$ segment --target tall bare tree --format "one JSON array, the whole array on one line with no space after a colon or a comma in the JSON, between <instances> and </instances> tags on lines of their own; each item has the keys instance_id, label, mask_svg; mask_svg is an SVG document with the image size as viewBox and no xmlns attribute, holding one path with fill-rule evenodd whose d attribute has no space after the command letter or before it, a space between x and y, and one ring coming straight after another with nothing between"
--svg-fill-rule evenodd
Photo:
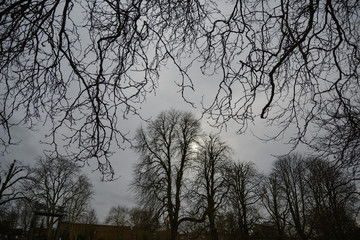
<instances>
[{"instance_id":1,"label":"tall bare tree","mask_svg":"<svg viewBox=\"0 0 360 240\"><path fill-rule=\"evenodd\" d=\"M130 209L129 215L130 217L130 223L132 227L135 238L141 240L141 239L145 240L150 238L153 234L159 227L159 220L155 213L156 212L152 209L144 209L136 207Z\"/></svg>"},{"instance_id":2,"label":"tall bare tree","mask_svg":"<svg viewBox=\"0 0 360 240\"><path fill-rule=\"evenodd\" d=\"M288 221L289 208L288 203L284 194L281 188L281 181L277 173L271 173L267 178L264 184L264 194L262 199L263 205L266 209L269 215L271 220L275 223L279 240L284 239L286 235L285 230L287 226Z\"/></svg>"},{"instance_id":3,"label":"tall bare tree","mask_svg":"<svg viewBox=\"0 0 360 240\"><path fill-rule=\"evenodd\" d=\"M85 213L82 217L80 222L89 225L97 224L99 222L98 219L96 212L94 208L88 208Z\"/></svg>"},{"instance_id":4,"label":"tall bare tree","mask_svg":"<svg viewBox=\"0 0 360 240\"><path fill-rule=\"evenodd\" d=\"M70 239L77 239L77 237L74 226L75 223L79 223L84 217L84 215L88 214L89 208L91 203L90 202L94 194L93 187L91 183L89 178L85 175L79 175L76 179L76 185L71 189L72 195L65 207L66 207L67 216L66 217L70 224L69 230L70 232Z\"/></svg>"},{"instance_id":5,"label":"tall bare tree","mask_svg":"<svg viewBox=\"0 0 360 240\"><path fill-rule=\"evenodd\" d=\"M140 155L140 159L134 169L134 179L132 183L133 188L141 205L154 209L159 217L163 217L167 224L171 232L171 239L175 240L177 236L179 225L184 221L189 220L189 215L186 214L185 205L187 191L186 186L186 178L193 155L192 145L197 139L200 133L200 122L190 113L173 110L160 113L155 120L151 121L146 129L141 128L137 131L135 148Z\"/></svg>"},{"instance_id":6,"label":"tall bare tree","mask_svg":"<svg viewBox=\"0 0 360 240\"><path fill-rule=\"evenodd\" d=\"M129 216L129 211L130 211L127 207L119 205L117 206L111 207L111 208L108 214L105 219L105 222L106 224L110 224L116 226L120 226L122 227L127 225L130 217Z\"/></svg>"},{"instance_id":7,"label":"tall bare tree","mask_svg":"<svg viewBox=\"0 0 360 240\"><path fill-rule=\"evenodd\" d=\"M314 238L325 239L351 239L355 237L354 232L357 213L359 206L359 195L356 189L356 183L351 174L347 174L346 168L342 168L338 165L324 159L304 156L299 154L292 154L285 157L281 157L276 160L274 164L273 174L276 174L279 188L279 195L283 197L287 202L289 214L285 216L287 227L294 230L295 236L301 239L310 239Z\"/></svg>"},{"instance_id":8,"label":"tall bare tree","mask_svg":"<svg viewBox=\"0 0 360 240\"><path fill-rule=\"evenodd\" d=\"M356 227L356 219L360 205L360 200L359 195L356 190L356 183L353 179L351 174L349 174L342 168L326 160L318 158L309 158L307 161L307 166L309 174L307 179L312 201L310 203L309 208L315 221L314 231L323 239L353 239L352 233Z\"/></svg>"},{"instance_id":9,"label":"tall bare tree","mask_svg":"<svg viewBox=\"0 0 360 240\"><path fill-rule=\"evenodd\" d=\"M17 227L23 230L23 235L25 235L29 232L31 224L31 222L33 214L33 207L29 199L23 199L16 201L15 206L16 209L18 209L18 220Z\"/></svg>"},{"instance_id":10,"label":"tall bare tree","mask_svg":"<svg viewBox=\"0 0 360 240\"><path fill-rule=\"evenodd\" d=\"M80 171L80 167L73 161L63 158L53 158L48 157L44 158L39 158L31 174L32 184L28 185L28 189L31 193L31 197L32 201L37 202L44 206L43 211L53 214L59 213L59 208L63 208L64 214L68 211L70 219L76 221L80 212L86 207L79 202L86 204L92 196L92 186L88 178L82 175ZM52 234L52 229L57 220L56 220L54 216L46 216L46 225L48 229L48 238L51 238Z\"/></svg>"},{"instance_id":11,"label":"tall bare tree","mask_svg":"<svg viewBox=\"0 0 360 240\"><path fill-rule=\"evenodd\" d=\"M307 171L305 157L299 154L292 154L288 156L278 158L274 164L274 172L279 178L281 185L281 190L284 194L289 208L290 218L288 222L295 230L298 237L304 240L310 239L314 233L314 219L310 217L309 211L310 197L310 190L307 181Z\"/></svg>"},{"instance_id":12,"label":"tall bare tree","mask_svg":"<svg viewBox=\"0 0 360 240\"><path fill-rule=\"evenodd\" d=\"M228 188L226 184L226 169L230 164L232 151L226 143L220 140L219 136L214 134L210 134L202 138L197 148L195 168L194 168L197 175L194 184L193 182L194 190L194 199L192 200L197 206L204 205L207 210L206 210L209 227L209 239L219 240L219 237L216 224L217 222L220 210L225 202L225 197L228 192Z\"/></svg>"},{"instance_id":13,"label":"tall bare tree","mask_svg":"<svg viewBox=\"0 0 360 240\"><path fill-rule=\"evenodd\" d=\"M249 162L233 162L228 168L226 177L229 190L227 197L229 203L231 207L231 211L234 213L235 217L237 236L241 239L249 239L251 231L256 223L258 223L260 219L259 204L261 202L262 194L262 175L258 173L253 163Z\"/></svg>"}]
</instances>

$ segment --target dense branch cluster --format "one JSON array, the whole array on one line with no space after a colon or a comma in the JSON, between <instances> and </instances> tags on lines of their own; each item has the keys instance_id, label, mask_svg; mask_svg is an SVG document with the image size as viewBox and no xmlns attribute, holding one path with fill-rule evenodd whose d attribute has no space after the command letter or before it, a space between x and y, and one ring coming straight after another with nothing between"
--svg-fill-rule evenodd
<instances>
[{"instance_id":1,"label":"dense branch cluster","mask_svg":"<svg viewBox=\"0 0 360 240\"><path fill-rule=\"evenodd\" d=\"M340 122L358 122L359 92L358 72L360 59L358 45L360 41L359 1L299 0L270 1L248 0L233 0L224 5L221 1L209 0L181 1L152 1L132 0L125 1L13 0L1 2L0 13L0 123L6 134L1 137L2 145L12 144L11 126L18 124L26 124L30 127L41 121L49 129L46 141L57 154L66 154L78 160L86 160L93 157L98 158L99 170L104 173L114 173L109 160L114 142L120 149L130 143L127 131L122 128L123 120L130 114L139 115L138 109L149 93L154 93L157 87L161 69L165 64L173 64L179 71L181 77L177 82L185 100L189 102L184 92L195 87L188 70L200 63L200 70L205 76L218 74L218 90L214 98L201 104L213 126L222 127L230 121L237 121L239 133L245 131L249 123L258 117L267 118L270 124L281 126L280 131L276 138L292 125L296 126L297 132L291 141L295 144L302 142L313 144L306 137L309 128L315 124L327 132L341 131L331 119L341 119Z\"/></svg>"},{"instance_id":2,"label":"dense branch cluster","mask_svg":"<svg viewBox=\"0 0 360 240\"><path fill-rule=\"evenodd\" d=\"M84 222L88 223L91 217L94 221L94 210L90 208L91 204L91 200L94 194L93 186L88 177L81 173L81 169L73 160L65 159L39 158L34 167L23 166L18 161L14 161L8 166L4 167L0 164L0 230L2 235L8 236L16 229L23 229L21 235L32 236L34 229L40 227L49 229L46 233L49 240L55 235L54 228L59 221L59 217L64 216L63 220L69 222L69 228L70 238L76 238L77 233L74 229L74 223Z\"/></svg>"},{"instance_id":3,"label":"dense branch cluster","mask_svg":"<svg viewBox=\"0 0 360 240\"><path fill-rule=\"evenodd\" d=\"M18 191L19 185L25 184L29 174L27 166L21 166L15 160L10 164L6 168L0 165L0 206L12 201L22 199L26 199L26 196L20 191Z\"/></svg>"},{"instance_id":4,"label":"dense branch cluster","mask_svg":"<svg viewBox=\"0 0 360 240\"><path fill-rule=\"evenodd\" d=\"M297 133L292 140L293 143L307 142L305 136L310 126L317 124L317 120L328 120L336 115L345 121L346 116L358 117L354 111L358 108L359 90L358 74L359 64L359 4L355 1L237 1L230 15L224 21L216 20L207 36L207 50L202 52L205 70L212 66L216 69L222 69L223 76L218 93L213 102L207 109L214 121L214 126L220 126L230 120L236 120L239 124L241 132L246 129L248 120L252 120L257 116L268 119L269 124L281 126L281 130L275 138L281 135L290 125L296 125ZM318 124L321 130L337 130L325 125Z\"/></svg>"}]
</instances>

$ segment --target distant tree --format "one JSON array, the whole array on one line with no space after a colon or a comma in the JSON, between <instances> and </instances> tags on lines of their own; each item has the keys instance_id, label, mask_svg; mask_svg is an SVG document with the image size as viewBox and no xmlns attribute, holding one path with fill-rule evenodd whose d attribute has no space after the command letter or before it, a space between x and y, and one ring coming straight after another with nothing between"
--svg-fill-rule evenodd
<instances>
[{"instance_id":1,"label":"distant tree","mask_svg":"<svg viewBox=\"0 0 360 240\"><path fill-rule=\"evenodd\" d=\"M200 221L196 222L187 221L182 223L179 228L180 236L185 239L191 239L208 238L209 236L209 223L208 219L204 219L204 221Z\"/></svg>"},{"instance_id":2,"label":"distant tree","mask_svg":"<svg viewBox=\"0 0 360 240\"><path fill-rule=\"evenodd\" d=\"M275 223L279 240L285 239L285 231L287 224L289 209L288 203L285 196L281 186L281 181L276 173L271 173L264 182L264 192L262 200L263 204L267 211L269 215L271 220Z\"/></svg>"},{"instance_id":3,"label":"distant tree","mask_svg":"<svg viewBox=\"0 0 360 240\"><path fill-rule=\"evenodd\" d=\"M209 226L209 235L210 239L218 240L219 238L218 232L216 227L220 209L222 208L225 201L225 197L228 192L228 187L226 184L226 169L229 165L231 160L231 149L225 142L221 141L219 136L214 134L210 134L205 136L200 140L198 145L197 145L194 169L196 173L196 178L193 184L194 190L194 198L191 199L192 203L198 206L203 205L206 210L206 213Z\"/></svg>"},{"instance_id":4,"label":"distant tree","mask_svg":"<svg viewBox=\"0 0 360 240\"><path fill-rule=\"evenodd\" d=\"M274 163L274 168L272 174L276 174L279 188L279 195L286 199L288 209L289 213L286 217L286 223L288 227L294 229L295 233L295 237L302 239L351 239L351 235L354 231L356 223L357 212L360 202L359 195L356 188L356 183L351 174L347 173L346 169L324 159L304 156L299 154L292 154L288 156L278 158Z\"/></svg>"},{"instance_id":5,"label":"distant tree","mask_svg":"<svg viewBox=\"0 0 360 240\"><path fill-rule=\"evenodd\" d=\"M16 208L13 203L10 203L4 204L0 206L0 236L4 236L4 240L9 234L11 236L13 233L15 229L17 229L19 221L19 209Z\"/></svg>"},{"instance_id":6,"label":"distant tree","mask_svg":"<svg viewBox=\"0 0 360 240\"><path fill-rule=\"evenodd\" d=\"M87 213L88 209L90 205L90 202L94 194L93 187L91 183L89 178L85 175L79 175L77 179L77 184L72 190L73 194L75 195L71 198L70 198L67 204L68 218L74 223L79 221L83 215L83 214Z\"/></svg>"},{"instance_id":7,"label":"distant tree","mask_svg":"<svg viewBox=\"0 0 360 240\"><path fill-rule=\"evenodd\" d=\"M16 232L17 235L22 234L22 237L26 237L29 230L30 225L33 214L33 209L31 204L27 198L21 198L6 203L0 206L0 236L6 236L7 234L12 235Z\"/></svg>"},{"instance_id":8,"label":"distant tree","mask_svg":"<svg viewBox=\"0 0 360 240\"><path fill-rule=\"evenodd\" d=\"M116 226L123 226L128 225L129 217L129 208L126 208L128 207L117 205L119 206L111 207L111 208L108 214L105 219L105 223L108 224L110 224Z\"/></svg>"},{"instance_id":9,"label":"distant tree","mask_svg":"<svg viewBox=\"0 0 360 240\"><path fill-rule=\"evenodd\" d=\"M181 223L188 220L193 220L195 216L188 215L185 210L186 206L185 204L187 192L186 183L186 175L190 168L194 153L191 145L196 141L200 133L200 123L191 113L172 110L160 113L154 120L149 123L146 129L140 128L137 132L135 140L135 149L140 154L140 159L134 169L134 178L132 184L132 188L136 194L140 204L145 207L153 209L159 217L163 217L171 231L171 240L175 240Z\"/></svg>"},{"instance_id":10,"label":"distant tree","mask_svg":"<svg viewBox=\"0 0 360 240\"><path fill-rule=\"evenodd\" d=\"M32 183L27 187L32 201L40 203L43 207L42 211L53 213L59 212L59 208L63 209L64 213L69 213L69 217L72 220L77 220L80 213L86 205L81 205L80 202L85 204L92 198L92 186L88 178L81 174L79 165L78 167L75 162L65 158L53 158L48 157L39 159L32 170L31 177ZM52 216L46 216L46 226L48 229L48 239L53 235L52 229L57 220Z\"/></svg>"},{"instance_id":11,"label":"distant tree","mask_svg":"<svg viewBox=\"0 0 360 240\"><path fill-rule=\"evenodd\" d=\"M14 160L12 163L4 167L4 163L0 164L0 206L15 200L26 198L22 185L28 180L29 170L28 172L28 167L21 165L18 161Z\"/></svg>"},{"instance_id":12,"label":"distant tree","mask_svg":"<svg viewBox=\"0 0 360 240\"><path fill-rule=\"evenodd\" d=\"M84 214L83 214L81 219L80 222L83 223L90 225L97 224L99 222L98 219L96 212L94 208L89 208L87 209L86 210Z\"/></svg>"},{"instance_id":13,"label":"distant tree","mask_svg":"<svg viewBox=\"0 0 360 240\"><path fill-rule=\"evenodd\" d=\"M351 129L358 130L358 115L352 114L359 112L359 45L360 1L290 0L277 1L244 0L228 1L225 5L223 1L205 0L181 1L96 1L10 0L3 1L0 7L0 90L0 123L5 133L1 138L2 144L12 144L11 127L17 124L29 124L32 128L38 121L45 121L51 125L48 130L48 141L55 151L61 151L62 146L78 145L72 154L72 158L87 161L90 157L98 158L99 171L112 175L113 171L109 159L112 143L122 148L129 138L120 118L130 114L139 115L139 105L156 90L162 65L172 63L179 70L180 78L177 83L186 102L187 90L194 90L195 85L191 75L192 66L198 66L205 76L219 73L218 89L214 97L202 103L204 112L209 114L211 123L219 128L233 119L238 125L240 133L246 130L248 122L258 118L267 118L270 124L279 126L280 131L274 138L281 136L286 129L295 124L297 131L290 141L295 144L309 139L304 137L312 125L319 127L320 135L329 136L324 151L329 152L345 149L350 154L358 142L359 134L349 135ZM59 143L59 134L65 134L64 143ZM349 144L342 142L341 136L352 137L346 140ZM19 121L15 120L18 111L22 114ZM341 122L339 129L335 119Z\"/></svg>"},{"instance_id":14,"label":"distant tree","mask_svg":"<svg viewBox=\"0 0 360 240\"><path fill-rule=\"evenodd\" d=\"M116 205L118 206L111 207L111 208L108 214L105 219L105 223L108 224L115 226L116 226L116 231L115 235L119 237L120 239L124 235L124 231L123 230L125 226L129 226L130 225L129 218L130 218L129 213L129 208L125 207L126 206Z\"/></svg>"},{"instance_id":15,"label":"distant tree","mask_svg":"<svg viewBox=\"0 0 360 240\"><path fill-rule=\"evenodd\" d=\"M311 216L314 220L314 230L319 238L331 240L332 239L352 239L351 235L356 228L356 219L360 205L360 199L356 189L356 184L351 175L338 166L333 164L326 160L318 158L309 158L307 161L307 166L309 173L307 180L311 195L310 210Z\"/></svg>"},{"instance_id":16,"label":"distant tree","mask_svg":"<svg viewBox=\"0 0 360 240\"><path fill-rule=\"evenodd\" d=\"M96 233L96 227L95 225L99 223L98 218L95 209L88 205L84 211L81 215L79 220L78 223L80 223L84 224L84 228L80 229L81 233L79 231L79 235L75 234L72 234L74 240L75 239L95 239ZM69 235L65 235L64 237L65 239L69 237ZM72 232L75 233L75 231Z\"/></svg>"},{"instance_id":17,"label":"distant tree","mask_svg":"<svg viewBox=\"0 0 360 240\"><path fill-rule=\"evenodd\" d=\"M283 193L289 207L290 219L288 219L288 223L293 227L298 237L303 240L311 239L314 234L314 220L309 213L309 205L311 200L310 195L310 189L307 183L308 172L306 166L305 157L299 154L291 154L291 155L278 158L274 164L274 172L280 182L280 188Z\"/></svg>"},{"instance_id":18,"label":"distant tree","mask_svg":"<svg viewBox=\"0 0 360 240\"><path fill-rule=\"evenodd\" d=\"M74 224L80 222L84 215L89 214L87 211L89 212L90 202L94 194L93 187L89 179L86 175L78 175L76 185L71 189L72 193L72 197L71 197L66 205L67 218L70 224L70 239L77 239L77 234L75 231Z\"/></svg>"},{"instance_id":19,"label":"distant tree","mask_svg":"<svg viewBox=\"0 0 360 240\"><path fill-rule=\"evenodd\" d=\"M253 163L249 162L235 162L228 166L226 176L227 183L229 190L227 194L227 199L231 210L235 216L236 230L236 235L241 239L249 239L251 231L256 223L260 220L259 206L262 198L262 175L258 173Z\"/></svg>"},{"instance_id":20,"label":"distant tree","mask_svg":"<svg viewBox=\"0 0 360 240\"><path fill-rule=\"evenodd\" d=\"M238 226L237 213L230 207L229 207L218 216L218 222L217 226L220 238L226 240L235 240L239 238L239 230Z\"/></svg>"},{"instance_id":21,"label":"distant tree","mask_svg":"<svg viewBox=\"0 0 360 240\"><path fill-rule=\"evenodd\" d=\"M29 199L20 199L22 200L17 200L14 206L17 210L18 208L18 227L22 229L25 235L29 230L30 229L31 221L33 214L33 207Z\"/></svg>"},{"instance_id":22,"label":"distant tree","mask_svg":"<svg viewBox=\"0 0 360 240\"><path fill-rule=\"evenodd\" d=\"M134 233L136 237L135 238L139 240L144 239L142 240L150 239L153 235L153 234L159 227L159 220L154 211L150 209L146 209L135 207L130 209L129 214L129 221L132 227Z\"/></svg>"}]
</instances>

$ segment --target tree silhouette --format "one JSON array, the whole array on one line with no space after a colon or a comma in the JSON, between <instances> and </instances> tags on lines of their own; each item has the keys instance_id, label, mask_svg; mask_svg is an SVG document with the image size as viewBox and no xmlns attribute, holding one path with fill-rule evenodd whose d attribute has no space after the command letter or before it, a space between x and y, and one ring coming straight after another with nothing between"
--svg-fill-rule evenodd
<instances>
[{"instance_id":1,"label":"tree silhouette","mask_svg":"<svg viewBox=\"0 0 360 240\"><path fill-rule=\"evenodd\" d=\"M136 138L136 149L140 156L139 162L135 165L134 172L134 178L132 183L132 187L141 205L153 209L158 217L168 224L165 226L170 230L171 234L170 239L175 240L177 236L179 227L182 222L196 219L196 215L188 213L186 204L187 202L188 188L186 179L190 169L193 152L191 146L197 139L200 133L200 125L197 119L190 113L172 110L160 113L154 121L150 122L146 129L141 128L137 131Z\"/></svg>"},{"instance_id":2,"label":"tree silhouette","mask_svg":"<svg viewBox=\"0 0 360 240\"><path fill-rule=\"evenodd\" d=\"M263 178L257 171L254 164L250 162L239 162L233 162L227 169L226 178L229 191L227 195L227 199L231 210L235 217L237 236L241 239L250 239L250 235L255 225L260 218L259 205L262 195L261 187Z\"/></svg>"},{"instance_id":3,"label":"tree silhouette","mask_svg":"<svg viewBox=\"0 0 360 240\"><path fill-rule=\"evenodd\" d=\"M193 168L196 173L196 178L193 184L194 190L192 201L197 207L202 205L206 208L209 232L209 240L218 240L219 238L217 227L218 218L220 214L220 209L224 207L226 196L228 194L228 187L226 183L226 170L231 163L231 155L232 151L228 145L220 139L219 135L209 134L202 138L196 151L196 162Z\"/></svg>"},{"instance_id":4,"label":"tree silhouette","mask_svg":"<svg viewBox=\"0 0 360 240\"><path fill-rule=\"evenodd\" d=\"M279 240L286 238L285 230L287 223L289 212L289 208L287 199L284 192L281 188L281 181L277 173L271 173L267 178L264 184L264 192L262 201L265 208L270 216L270 218L275 224Z\"/></svg>"},{"instance_id":5,"label":"tree silhouette","mask_svg":"<svg viewBox=\"0 0 360 240\"><path fill-rule=\"evenodd\" d=\"M314 238L325 239L353 239L351 235L356 228L357 211L359 202L359 197L355 182L351 174L348 174L346 170L325 159L304 156L297 154L291 154L291 155L280 157L275 161L272 175L276 174L278 183L278 193L287 203L287 208L288 214L284 215L287 231L302 239L310 239Z\"/></svg>"},{"instance_id":6,"label":"tree silhouette","mask_svg":"<svg viewBox=\"0 0 360 240\"><path fill-rule=\"evenodd\" d=\"M280 183L280 188L288 204L290 218L289 218L288 222L295 230L298 237L304 240L309 239L313 236L314 220L309 216L308 209L310 198L309 199L310 187L307 183L307 176L305 158L304 156L297 154L293 154L285 157L278 158L274 165L274 172L279 177Z\"/></svg>"},{"instance_id":7,"label":"tree silhouette","mask_svg":"<svg viewBox=\"0 0 360 240\"><path fill-rule=\"evenodd\" d=\"M46 226L49 230L47 234L49 238L53 235L53 228L58 219L53 215L59 213L66 213L68 219L71 225L80 220L80 216L88 206L93 195L93 186L85 175L81 174L80 167L73 161L63 158L53 158L47 157L45 158L39 158L35 166L32 170L30 177L31 181L27 186L27 195L34 205L38 204L40 208L39 210L49 213L46 217ZM71 232L71 236L75 233Z\"/></svg>"},{"instance_id":8,"label":"tree silhouette","mask_svg":"<svg viewBox=\"0 0 360 240\"><path fill-rule=\"evenodd\" d=\"M119 227L123 227L127 225L129 220L129 210L127 207L119 205L112 207L111 208L106 218L105 219L105 223Z\"/></svg>"},{"instance_id":9,"label":"tree silhouette","mask_svg":"<svg viewBox=\"0 0 360 240\"><path fill-rule=\"evenodd\" d=\"M67 154L78 160L97 159L100 171L111 175L113 171L109 159L113 143L122 149L129 141L127 130L122 128L123 119L130 114L139 115L138 109L147 96L156 90L162 66L171 63L177 68L181 76L177 83L184 99L189 102L184 93L189 89L194 90L194 80L188 70L198 63L204 76L219 74L217 92L211 101L203 102L203 111L213 126L222 127L232 120L238 124L238 133L246 131L249 121L259 118L266 118L269 124L280 126L279 132L272 137L276 139L290 126L295 125L297 131L290 141L295 145L303 141L309 143L305 137L310 127L317 126L321 134L334 131L331 118L348 119L350 113L359 108L359 91L358 72L360 59L359 54L359 1L299 0L268 1L252 0L233 0L224 5L222 1L208 0L180 1L149 1L137 0L119 1L21 0L1 1L0 10L0 76L1 102L0 123L6 134L1 137L2 145L13 144L11 130L14 125L23 124L33 128L37 122L45 122L48 128L46 141L56 153ZM336 141L332 141L324 151L330 153Z\"/></svg>"}]
</instances>

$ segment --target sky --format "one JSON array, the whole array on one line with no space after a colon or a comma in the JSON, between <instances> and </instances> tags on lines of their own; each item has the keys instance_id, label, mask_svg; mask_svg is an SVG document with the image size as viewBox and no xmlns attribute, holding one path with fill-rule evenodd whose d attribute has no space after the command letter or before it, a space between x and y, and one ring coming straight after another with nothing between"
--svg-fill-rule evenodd
<instances>
[{"instance_id":1,"label":"sky","mask_svg":"<svg viewBox=\"0 0 360 240\"><path fill-rule=\"evenodd\" d=\"M129 188L129 184L132 178L132 169L139 157L132 149L117 150L111 160L112 165L115 171L116 180L107 182L101 181L101 174L93 169L97 168L94 161L83 167L82 171L88 175L94 187L95 194L92 201L92 205L96 211L100 222L103 222L107 214L112 206L121 205L129 207L133 207L137 205L133 194ZM291 146L284 144L288 139L286 136L280 141L263 142L255 136L263 137L267 134L275 133L277 128L265 126L266 121L258 119L248 130L245 134L239 135L235 134L237 129L237 125L233 123L228 125L227 129L220 132L221 139L226 142L234 151L233 160L250 161L256 164L259 171L265 173L269 173L276 155L280 155L288 153ZM201 108L199 102L201 98L211 97L216 89L216 79L208 79L203 76L199 76L195 82L195 92L188 92L188 97L195 102L195 108L184 102L182 99L175 82L180 80L178 73L173 69L169 68L164 70L159 81L160 83L155 96L151 95L141 107L141 113L144 118L154 118L162 111L173 108L179 110L190 111L200 118L201 114ZM13 129L13 135L15 139L21 139L19 145L9 148L8 153L4 155L5 160L10 161L13 159L21 160L24 164L33 164L39 156L42 156L43 145L39 143L43 136L41 124L36 132L31 131L23 127L18 127ZM131 131L132 136L136 129L147 124L136 117L129 116L128 120L121 124ZM205 118L201 120L203 131L207 133L217 133L220 131L208 125Z\"/></svg>"}]
</instances>

